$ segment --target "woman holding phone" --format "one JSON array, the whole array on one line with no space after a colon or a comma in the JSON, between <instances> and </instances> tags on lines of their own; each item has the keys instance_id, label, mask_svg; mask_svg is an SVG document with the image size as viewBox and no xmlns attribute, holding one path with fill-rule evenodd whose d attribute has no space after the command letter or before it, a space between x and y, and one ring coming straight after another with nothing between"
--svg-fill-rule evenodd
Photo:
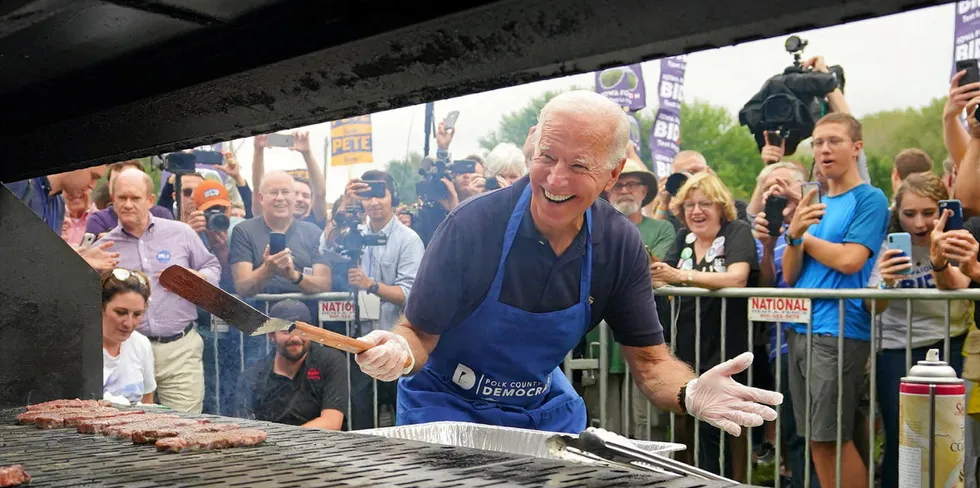
<instances>
[{"instance_id":1,"label":"woman holding phone","mask_svg":"<svg viewBox=\"0 0 980 488\"><path fill-rule=\"evenodd\" d=\"M759 270L757 250L750 226L737 218L733 196L714 173L702 172L689 177L671 200L671 210L684 224L663 262L653 263L651 267L655 288L669 285L690 286L711 289L756 286ZM749 348L748 338L747 299L728 299L723 315L722 298L675 297L677 314L675 343L677 356L701 373ZM736 479L742 478L745 464L745 439L727 438L724 472L719 462L721 438L719 430L702 422L698 437L700 455L698 465L703 469ZM687 445L693 445L694 424L691 420L680 429ZM725 324L725 340L723 345L721 323ZM701 329L698 343L696 330L699 325ZM744 382L740 375L735 377L737 381Z\"/></svg>"},{"instance_id":2,"label":"woman holding phone","mask_svg":"<svg viewBox=\"0 0 980 488\"><path fill-rule=\"evenodd\" d=\"M944 259L939 240L948 215L939 215L939 202L948 198L948 191L939 177L931 173L917 173L909 176L895 194L895 201L891 214L890 229L869 282L868 287L884 289L915 288L961 289L969 287L970 279ZM912 364L924 359L929 348L939 348L942 352L947 333L945 322L946 304L942 301L879 300L865 300L865 306L877 314L878 333L881 343L877 366L877 393L886 435L882 479L882 487L898 487L899 381L907 372L906 347L911 348ZM950 356L942 357L961 375L963 368L963 347L967 333L974 325L973 302L965 300L950 301ZM908 306L912 307L910 324L907 318Z\"/></svg>"}]
</instances>

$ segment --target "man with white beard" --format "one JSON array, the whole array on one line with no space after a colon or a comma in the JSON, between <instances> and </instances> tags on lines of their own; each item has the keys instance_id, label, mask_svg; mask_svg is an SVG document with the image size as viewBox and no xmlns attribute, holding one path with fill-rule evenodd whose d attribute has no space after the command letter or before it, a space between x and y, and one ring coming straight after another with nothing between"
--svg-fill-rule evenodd
<instances>
[{"instance_id":1,"label":"man with white beard","mask_svg":"<svg viewBox=\"0 0 980 488\"><path fill-rule=\"evenodd\" d=\"M639 159L634 150L630 150L623 170L617 182L608 193L608 201L618 210L625 215L638 227L647 250L657 259L662 259L672 244L675 237L674 227L667 220L657 220L643 216L642 208L651 202L656 196L658 189L658 182L656 177Z\"/></svg>"}]
</instances>

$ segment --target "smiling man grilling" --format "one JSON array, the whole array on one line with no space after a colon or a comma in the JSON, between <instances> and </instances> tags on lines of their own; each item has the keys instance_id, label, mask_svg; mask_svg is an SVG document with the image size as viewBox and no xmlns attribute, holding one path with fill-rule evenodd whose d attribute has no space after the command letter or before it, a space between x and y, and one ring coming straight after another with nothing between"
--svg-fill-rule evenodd
<instances>
[{"instance_id":1,"label":"smiling man grilling","mask_svg":"<svg viewBox=\"0 0 980 488\"><path fill-rule=\"evenodd\" d=\"M737 436L741 426L757 426L777 416L767 405L780 404L782 395L739 385L729 377L749 367L752 357L748 352L696 378L690 368L670 355L655 309L648 270L649 260L636 225L598 196L613 187L625 164L630 125L624 112L610 100L590 91L571 91L555 97L542 109L534 136L534 154L529 174L510 187L473 198L455 209L436 232L422 260L406 310L406 318L391 331L373 331L362 339L377 346L355 357L363 372L387 382L408 374L399 383L397 421L399 425L438 421L463 421L577 434L587 426L584 403L558 367L587 331L606 319L644 394L662 408L692 414Z\"/></svg>"}]
</instances>

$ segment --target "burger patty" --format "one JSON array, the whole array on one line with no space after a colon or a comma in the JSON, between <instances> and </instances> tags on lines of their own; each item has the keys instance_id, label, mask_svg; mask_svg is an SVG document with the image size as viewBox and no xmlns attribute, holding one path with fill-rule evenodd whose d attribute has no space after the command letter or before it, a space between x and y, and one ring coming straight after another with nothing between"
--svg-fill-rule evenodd
<instances>
[{"instance_id":1,"label":"burger patty","mask_svg":"<svg viewBox=\"0 0 980 488\"><path fill-rule=\"evenodd\" d=\"M268 436L266 432L256 429L239 429L224 432L188 434L160 439L156 443L157 450L163 452L175 452L220 449L225 448L255 446L264 442Z\"/></svg>"}]
</instances>

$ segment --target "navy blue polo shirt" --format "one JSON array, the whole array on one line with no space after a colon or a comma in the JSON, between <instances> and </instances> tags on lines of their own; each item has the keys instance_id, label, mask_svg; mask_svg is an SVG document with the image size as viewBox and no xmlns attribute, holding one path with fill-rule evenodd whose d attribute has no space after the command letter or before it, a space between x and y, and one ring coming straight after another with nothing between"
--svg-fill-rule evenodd
<instances>
[{"instance_id":1,"label":"navy blue polo shirt","mask_svg":"<svg viewBox=\"0 0 980 488\"><path fill-rule=\"evenodd\" d=\"M406 318L415 327L427 333L439 335L462 322L486 298L500 259L506 226L522 192L530 182L526 176L509 187L472 198L455 208L436 231L423 257L405 309ZM618 343L628 346L639 347L663 344L664 336L655 307L647 255L641 236L636 226L604 200L598 199L592 206L593 267L591 285L592 309L590 329L603 320L607 321ZM534 313L552 312L570 307L578 301L580 274L585 251L585 226L564 254L557 257L549 243L536 229L528 208L506 261L500 301L504 303Z\"/></svg>"}]
</instances>

